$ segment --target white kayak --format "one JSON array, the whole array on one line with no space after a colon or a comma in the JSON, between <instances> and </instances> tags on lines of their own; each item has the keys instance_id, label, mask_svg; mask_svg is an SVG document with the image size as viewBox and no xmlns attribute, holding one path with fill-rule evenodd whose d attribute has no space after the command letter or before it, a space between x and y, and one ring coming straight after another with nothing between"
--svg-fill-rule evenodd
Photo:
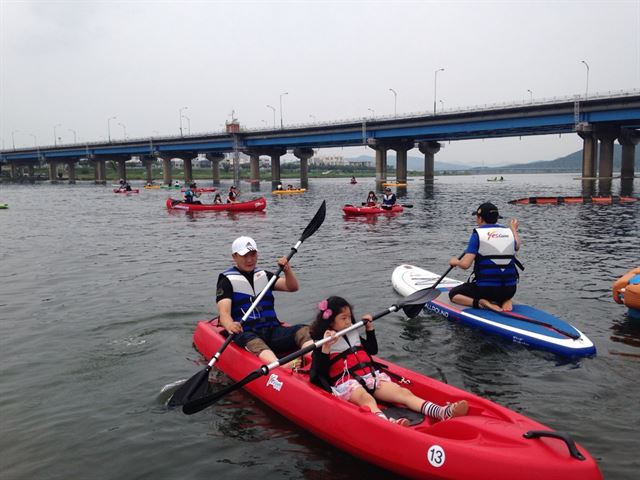
<instances>
[{"instance_id":1,"label":"white kayak","mask_svg":"<svg viewBox=\"0 0 640 480\"><path fill-rule=\"evenodd\" d=\"M550 351L562 356L577 357L594 355L597 351L590 339L573 326L549 313L527 305L514 303L512 312L498 312L455 304L449 300L447 293L451 288L463 282L449 277L445 277L436 287L443 292L439 297L425 305L425 310L488 332L499 335L518 344ZM404 264L396 267L392 275L392 283L395 290L403 296L409 295L420 289L429 288L441 277L437 274L411 265Z\"/></svg>"}]
</instances>

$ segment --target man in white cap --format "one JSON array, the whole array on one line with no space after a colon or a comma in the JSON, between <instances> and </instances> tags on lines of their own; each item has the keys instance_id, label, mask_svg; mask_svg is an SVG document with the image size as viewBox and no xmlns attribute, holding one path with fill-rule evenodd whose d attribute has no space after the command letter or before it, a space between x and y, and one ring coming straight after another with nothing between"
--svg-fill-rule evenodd
<instances>
[{"instance_id":1,"label":"man in white cap","mask_svg":"<svg viewBox=\"0 0 640 480\"><path fill-rule=\"evenodd\" d=\"M245 321L241 323L242 318L257 297L267 285L274 273L257 268L258 250L256 243L251 237L243 236L234 240L232 247L232 255L235 265L219 275L217 287L216 300L221 325L231 334L236 334L233 341L256 355L266 364L277 360L276 353L287 353L312 343L308 327L304 325L283 326L277 317L274 305L275 301L272 291L296 292L299 287L297 279L286 257L279 258L277 264L283 268L284 278L278 278L271 289L267 291L256 307Z\"/></svg>"},{"instance_id":2,"label":"man in white cap","mask_svg":"<svg viewBox=\"0 0 640 480\"><path fill-rule=\"evenodd\" d=\"M451 301L462 305L497 311L511 311L513 306L512 299L516 292L519 275L516 267L523 269L522 265L516 258L516 253L522 244L518 232L518 222L515 218L510 221L510 226L506 227L497 223L500 217L497 206L488 202L481 205L471 213L475 217L477 226L473 232L463 256L459 259L455 257L450 259L449 266L458 267L466 270L474 264L473 279L451 289L449 295Z\"/></svg>"}]
</instances>

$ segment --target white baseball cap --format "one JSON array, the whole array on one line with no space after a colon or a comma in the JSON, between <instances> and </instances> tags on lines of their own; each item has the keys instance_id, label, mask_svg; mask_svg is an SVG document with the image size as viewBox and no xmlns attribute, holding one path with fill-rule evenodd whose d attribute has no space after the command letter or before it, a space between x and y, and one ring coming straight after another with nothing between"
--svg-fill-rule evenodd
<instances>
[{"instance_id":1,"label":"white baseball cap","mask_svg":"<svg viewBox=\"0 0 640 480\"><path fill-rule=\"evenodd\" d=\"M234 240L232 244L232 254L238 253L241 257L245 255L251 251L258 251L256 243L251 237L245 236L241 236Z\"/></svg>"}]
</instances>

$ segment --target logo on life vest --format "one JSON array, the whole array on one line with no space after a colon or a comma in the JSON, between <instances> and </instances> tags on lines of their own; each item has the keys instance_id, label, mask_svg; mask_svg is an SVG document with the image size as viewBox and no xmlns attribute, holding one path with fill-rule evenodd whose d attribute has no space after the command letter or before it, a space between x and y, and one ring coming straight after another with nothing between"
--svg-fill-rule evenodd
<instances>
[{"instance_id":1,"label":"logo on life vest","mask_svg":"<svg viewBox=\"0 0 640 480\"><path fill-rule=\"evenodd\" d=\"M510 236L506 233L502 233L494 231L491 231L487 232L487 239L489 240L494 239L507 238Z\"/></svg>"},{"instance_id":2,"label":"logo on life vest","mask_svg":"<svg viewBox=\"0 0 640 480\"><path fill-rule=\"evenodd\" d=\"M272 386L276 391L280 391L284 383L278 380L278 375L274 374L272 374L266 384L266 386Z\"/></svg>"}]
</instances>

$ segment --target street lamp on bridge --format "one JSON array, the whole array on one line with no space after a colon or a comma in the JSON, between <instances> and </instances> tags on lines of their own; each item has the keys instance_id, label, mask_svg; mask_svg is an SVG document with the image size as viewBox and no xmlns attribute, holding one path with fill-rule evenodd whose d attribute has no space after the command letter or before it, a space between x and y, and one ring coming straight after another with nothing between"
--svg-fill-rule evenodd
<instances>
[{"instance_id":1,"label":"street lamp on bridge","mask_svg":"<svg viewBox=\"0 0 640 480\"><path fill-rule=\"evenodd\" d=\"M268 109L269 108L272 109L273 113L273 127L275 130L276 126L276 111L275 107L274 107L270 105L266 105Z\"/></svg>"},{"instance_id":2,"label":"street lamp on bridge","mask_svg":"<svg viewBox=\"0 0 640 480\"><path fill-rule=\"evenodd\" d=\"M34 147L37 147L37 139L36 135L29 133L26 134L32 137L33 137L34 141Z\"/></svg>"},{"instance_id":3,"label":"street lamp on bridge","mask_svg":"<svg viewBox=\"0 0 640 480\"><path fill-rule=\"evenodd\" d=\"M527 90L527 91L530 95L530 103L532 103L532 90L528 89Z\"/></svg>"},{"instance_id":4,"label":"street lamp on bridge","mask_svg":"<svg viewBox=\"0 0 640 480\"><path fill-rule=\"evenodd\" d=\"M108 126L108 140L109 144L111 142L110 129L110 121L117 118L116 116L112 116L114 117L109 117L107 122Z\"/></svg>"},{"instance_id":5,"label":"street lamp on bridge","mask_svg":"<svg viewBox=\"0 0 640 480\"><path fill-rule=\"evenodd\" d=\"M316 123L316 119L315 115L310 114L309 117L314 121L312 122Z\"/></svg>"},{"instance_id":6,"label":"street lamp on bridge","mask_svg":"<svg viewBox=\"0 0 640 480\"><path fill-rule=\"evenodd\" d=\"M119 122L118 125L120 125L123 129L123 134L125 141L127 137L126 129L126 126L122 123Z\"/></svg>"},{"instance_id":7,"label":"street lamp on bridge","mask_svg":"<svg viewBox=\"0 0 640 480\"><path fill-rule=\"evenodd\" d=\"M61 126L61 124L57 124L53 126L54 136L54 146L57 146L57 134L56 130L58 126Z\"/></svg>"},{"instance_id":8,"label":"street lamp on bridge","mask_svg":"<svg viewBox=\"0 0 640 480\"><path fill-rule=\"evenodd\" d=\"M397 93L393 88L389 88L389 92L390 91L393 93L394 97L394 117L398 116L397 115Z\"/></svg>"},{"instance_id":9,"label":"street lamp on bridge","mask_svg":"<svg viewBox=\"0 0 640 480\"><path fill-rule=\"evenodd\" d=\"M182 116L187 120L188 126L187 124L188 135L190 135L191 134L190 119L188 116L184 115Z\"/></svg>"},{"instance_id":10,"label":"street lamp on bridge","mask_svg":"<svg viewBox=\"0 0 640 480\"><path fill-rule=\"evenodd\" d=\"M584 60L581 60L581 64L582 63L585 65L586 69L586 85L585 96L585 100L588 99L589 73L589 67L588 63Z\"/></svg>"},{"instance_id":11,"label":"street lamp on bridge","mask_svg":"<svg viewBox=\"0 0 640 480\"><path fill-rule=\"evenodd\" d=\"M444 71L444 68L440 68L434 71L434 95L433 112L434 116L436 115L436 111L437 93L437 76L438 72Z\"/></svg>"},{"instance_id":12,"label":"street lamp on bridge","mask_svg":"<svg viewBox=\"0 0 640 480\"><path fill-rule=\"evenodd\" d=\"M368 112L369 110L372 114L372 118L375 118L375 110L371 109L373 108L368 108Z\"/></svg>"},{"instance_id":13,"label":"street lamp on bridge","mask_svg":"<svg viewBox=\"0 0 640 480\"><path fill-rule=\"evenodd\" d=\"M180 135L182 138L183 134L182 123L182 118L183 116L182 111L188 109L188 107L183 107L179 109L180 125Z\"/></svg>"},{"instance_id":14,"label":"street lamp on bridge","mask_svg":"<svg viewBox=\"0 0 640 480\"><path fill-rule=\"evenodd\" d=\"M445 110L444 109L444 102L441 100L439 100L439 102L441 105L441 111Z\"/></svg>"},{"instance_id":15,"label":"street lamp on bridge","mask_svg":"<svg viewBox=\"0 0 640 480\"><path fill-rule=\"evenodd\" d=\"M13 130L11 134L12 136L12 140L13 148L15 151L15 133L19 133L19 130Z\"/></svg>"},{"instance_id":16,"label":"street lamp on bridge","mask_svg":"<svg viewBox=\"0 0 640 480\"><path fill-rule=\"evenodd\" d=\"M73 133L74 137L74 143L77 143L77 132L73 129L68 129L69 131Z\"/></svg>"},{"instance_id":17,"label":"street lamp on bridge","mask_svg":"<svg viewBox=\"0 0 640 480\"><path fill-rule=\"evenodd\" d=\"M285 92L281 94L280 95L280 116L281 130L283 127L283 121L282 104L282 97L289 94L287 93L289 92Z\"/></svg>"}]
</instances>

